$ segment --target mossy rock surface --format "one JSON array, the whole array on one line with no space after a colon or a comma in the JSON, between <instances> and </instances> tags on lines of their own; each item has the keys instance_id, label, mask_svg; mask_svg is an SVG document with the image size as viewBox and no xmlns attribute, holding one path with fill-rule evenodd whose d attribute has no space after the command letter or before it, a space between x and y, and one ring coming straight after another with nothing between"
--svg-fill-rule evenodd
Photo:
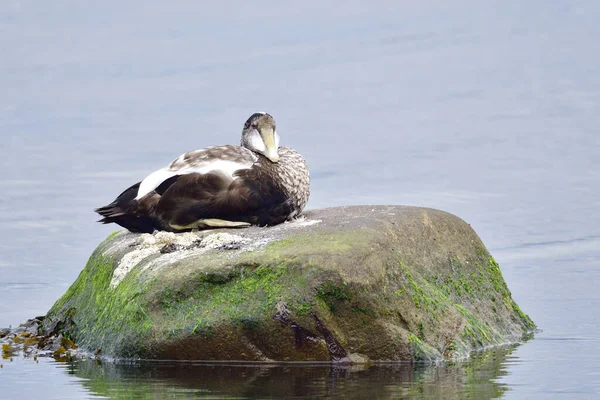
<instances>
[{"instance_id":1,"label":"mossy rock surface","mask_svg":"<svg viewBox=\"0 0 600 400\"><path fill-rule=\"evenodd\" d=\"M354 206L312 210L305 213L305 219L273 227L177 234L140 235L122 232L112 235L99 245L76 281L51 309L44 321L44 330L59 332L82 347L106 356L132 358L196 360L293 361L396 361L450 359L462 357L477 349L517 341L535 326L513 300L498 266L472 228L456 216L434 209L399 206Z\"/></svg>"}]
</instances>

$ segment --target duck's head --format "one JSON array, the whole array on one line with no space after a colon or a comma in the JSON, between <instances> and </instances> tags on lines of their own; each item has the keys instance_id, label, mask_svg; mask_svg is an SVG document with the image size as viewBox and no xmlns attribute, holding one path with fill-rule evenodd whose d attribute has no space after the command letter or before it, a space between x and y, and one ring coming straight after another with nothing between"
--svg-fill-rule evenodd
<instances>
[{"instance_id":1,"label":"duck's head","mask_svg":"<svg viewBox=\"0 0 600 400\"><path fill-rule=\"evenodd\" d=\"M278 149L279 145L279 136L276 131L275 121L271 115L263 112L258 112L249 117L244 126L242 133L241 145L255 152L262 154L271 161L275 163L279 161Z\"/></svg>"}]
</instances>

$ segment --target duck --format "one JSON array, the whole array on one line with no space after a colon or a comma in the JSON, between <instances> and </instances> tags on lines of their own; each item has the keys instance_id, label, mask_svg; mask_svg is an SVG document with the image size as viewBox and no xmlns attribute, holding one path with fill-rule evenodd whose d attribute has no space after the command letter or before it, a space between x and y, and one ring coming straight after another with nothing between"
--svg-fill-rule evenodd
<instances>
[{"instance_id":1,"label":"duck","mask_svg":"<svg viewBox=\"0 0 600 400\"><path fill-rule=\"evenodd\" d=\"M296 151L288 147L279 147L280 138L277 132L274 118L266 112L258 112L251 115L244 124L240 145L224 145L186 152L166 166L151 173L142 180L126 189L112 203L94 210L102 217L98 222L106 224L115 223L134 233L152 233L156 231L180 232L222 228L240 228L252 226L273 226L295 218L300 215L310 197L310 175L305 159Z\"/></svg>"}]
</instances>

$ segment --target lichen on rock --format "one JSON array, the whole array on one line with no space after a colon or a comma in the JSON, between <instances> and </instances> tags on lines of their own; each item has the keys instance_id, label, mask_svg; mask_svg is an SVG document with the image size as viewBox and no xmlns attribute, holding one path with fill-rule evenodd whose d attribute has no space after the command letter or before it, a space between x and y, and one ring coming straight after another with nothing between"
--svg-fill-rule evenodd
<instances>
[{"instance_id":1,"label":"lichen on rock","mask_svg":"<svg viewBox=\"0 0 600 400\"><path fill-rule=\"evenodd\" d=\"M352 362L454 359L464 357L476 349L517 341L535 325L516 305L502 277L499 267L470 226L455 216L441 211L414 207L390 206L365 207L357 206L307 211L305 219L267 228L210 231L176 234L163 232L152 235L139 235L122 232L107 238L95 251L77 280L52 308L43 322L43 329L57 326L56 321L64 321L61 332L81 347L105 356L135 358L257 361L319 361Z\"/></svg>"}]
</instances>

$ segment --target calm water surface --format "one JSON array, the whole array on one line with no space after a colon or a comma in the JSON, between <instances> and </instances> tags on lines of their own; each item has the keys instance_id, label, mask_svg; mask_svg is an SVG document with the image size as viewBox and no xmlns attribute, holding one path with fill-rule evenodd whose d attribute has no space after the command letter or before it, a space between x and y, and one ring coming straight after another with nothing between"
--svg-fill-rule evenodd
<instances>
[{"instance_id":1,"label":"calm water surface","mask_svg":"<svg viewBox=\"0 0 600 400\"><path fill-rule=\"evenodd\" d=\"M438 366L377 366L365 370L310 366L225 366L150 364L128 366L87 362L71 364L18 359L0 361L0 398L63 398L177 395L238 398L268 397L359 398L600 398L600 187L600 24L600 3L593 1L472 1L378 2L370 6L351 0L342 8L311 0L296 6L257 1L243 5L208 6L189 1L172 5L159 1L97 2L7 0L0 9L0 326L15 325L30 317L44 314L76 277L94 247L115 228L96 224L93 208L111 201L121 190L188 150L238 141L244 120L254 111L266 110L275 116L283 144L294 147L306 157L313 175L311 208L353 204L409 204L433 207L452 212L471 223L499 262L515 299L543 331L526 344L479 355L466 363Z\"/></svg>"}]
</instances>

